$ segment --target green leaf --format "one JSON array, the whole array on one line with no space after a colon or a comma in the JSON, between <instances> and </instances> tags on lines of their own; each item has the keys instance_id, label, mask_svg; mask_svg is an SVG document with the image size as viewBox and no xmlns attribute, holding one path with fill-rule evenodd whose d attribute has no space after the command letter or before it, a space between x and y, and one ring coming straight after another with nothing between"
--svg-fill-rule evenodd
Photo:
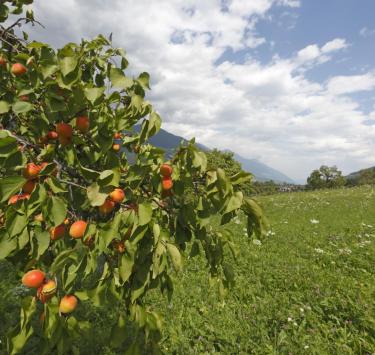
<instances>
[{"instance_id":1,"label":"green leaf","mask_svg":"<svg viewBox=\"0 0 375 355\"><path fill-rule=\"evenodd\" d=\"M108 195L109 194L100 191L100 186L96 183L92 183L87 189L87 195L90 202L91 206L101 206L105 201Z\"/></svg>"},{"instance_id":2,"label":"green leaf","mask_svg":"<svg viewBox=\"0 0 375 355\"><path fill-rule=\"evenodd\" d=\"M122 256L120 260L119 269L119 273L121 278L123 282L126 282L129 278L132 273L132 271L134 263L134 256L135 250L131 243L127 240L125 243L125 252Z\"/></svg>"},{"instance_id":3,"label":"green leaf","mask_svg":"<svg viewBox=\"0 0 375 355\"><path fill-rule=\"evenodd\" d=\"M100 173L99 178L97 179L99 179L98 183L102 186L118 186L119 184L120 178L120 174L118 169L114 169L112 170L106 170Z\"/></svg>"},{"instance_id":4,"label":"green leaf","mask_svg":"<svg viewBox=\"0 0 375 355\"><path fill-rule=\"evenodd\" d=\"M225 210L225 213L228 213L238 209L241 207L243 199L243 195L241 191L237 191L231 196Z\"/></svg>"},{"instance_id":5,"label":"green leaf","mask_svg":"<svg viewBox=\"0 0 375 355\"><path fill-rule=\"evenodd\" d=\"M17 213L19 212L15 212L9 214L6 219L6 229L8 233L11 237L15 236L21 233L27 225L28 221L25 214Z\"/></svg>"},{"instance_id":6,"label":"green leaf","mask_svg":"<svg viewBox=\"0 0 375 355\"><path fill-rule=\"evenodd\" d=\"M50 242L50 236L49 232L45 231L42 232L37 234L36 235L37 242L38 246L37 253L37 257L38 259L41 255L42 256L49 246Z\"/></svg>"},{"instance_id":7,"label":"green leaf","mask_svg":"<svg viewBox=\"0 0 375 355\"><path fill-rule=\"evenodd\" d=\"M50 268L51 273L55 273L62 269L68 262L69 259L75 260L76 254L76 250L72 249L68 249L61 252L57 255L52 264Z\"/></svg>"},{"instance_id":8,"label":"green leaf","mask_svg":"<svg viewBox=\"0 0 375 355\"><path fill-rule=\"evenodd\" d=\"M138 216L139 224L140 226L148 224L151 220L152 216L152 207L150 203L143 203L138 205Z\"/></svg>"},{"instance_id":9,"label":"green leaf","mask_svg":"<svg viewBox=\"0 0 375 355\"><path fill-rule=\"evenodd\" d=\"M226 175L223 169L219 168L217 170L217 186L224 196L228 194L231 190L231 188L229 180Z\"/></svg>"},{"instance_id":10,"label":"green leaf","mask_svg":"<svg viewBox=\"0 0 375 355\"><path fill-rule=\"evenodd\" d=\"M137 112L141 111L142 107L143 99L142 97L138 95L135 95L131 97L131 104L136 110L136 112L139 111Z\"/></svg>"},{"instance_id":11,"label":"green leaf","mask_svg":"<svg viewBox=\"0 0 375 355\"><path fill-rule=\"evenodd\" d=\"M7 157L17 151L17 141L15 137L11 135L9 131L5 130L0 130L0 157Z\"/></svg>"},{"instance_id":12,"label":"green leaf","mask_svg":"<svg viewBox=\"0 0 375 355\"><path fill-rule=\"evenodd\" d=\"M45 79L49 77L55 73L58 69L59 67L57 65L53 64L47 64L49 65L45 65L41 66L41 72L43 76L44 80Z\"/></svg>"},{"instance_id":13,"label":"green leaf","mask_svg":"<svg viewBox=\"0 0 375 355\"><path fill-rule=\"evenodd\" d=\"M28 243L29 243L30 239L29 233L27 229L28 228L24 228L24 229L20 235L18 237L18 246L21 251Z\"/></svg>"},{"instance_id":14,"label":"green leaf","mask_svg":"<svg viewBox=\"0 0 375 355\"><path fill-rule=\"evenodd\" d=\"M9 102L7 102L3 100L1 101L0 102L0 114L6 113L8 112L10 107L8 103Z\"/></svg>"},{"instance_id":15,"label":"green leaf","mask_svg":"<svg viewBox=\"0 0 375 355\"><path fill-rule=\"evenodd\" d=\"M77 65L77 59L74 57L63 57L59 62L60 68L63 75L66 76L73 71L74 71Z\"/></svg>"},{"instance_id":16,"label":"green leaf","mask_svg":"<svg viewBox=\"0 0 375 355\"><path fill-rule=\"evenodd\" d=\"M239 171L238 173L234 175L230 178L232 185L235 185L243 183L251 180L252 175L251 174L244 171Z\"/></svg>"},{"instance_id":17,"label":"green leaf","mask_svg":"<svg viewBox=\"0 0 375 355\"><path fill-rule=\"evenodd\" d=\"M126 318L124 314L120 313L117 324L112 328L111 337L111 345L114 347L119 347L126 339Z\"/></svg>"},{"instance_id":18,"label":"green leaf","mask_svg":"<svg viewBox=\"0 0 375 355\"><path fill-rule=\"evenodd\" d=\"M0 179L0 202L3 202L7 200L14 194L21 189L24 184L27 181L21 176L9 176Z\"/></svg>"},{"instance_id":19,"label":"green leaf","mask_svg":"<svg viewBox=\"0 0 375 355\"><path fill-rule=\"evenodd\" d=\"M0 21L2 22L6 20L8 16L9 10L7 6L3 4L1 4L0 7Z\"/></svg>"},{"instance_id":20,"label":"green leaf","mask_svg":"<svg viewBox=\"0 0 375 355\"><path fill-rule=\"evenodd\" d=\"M0 260L1 260L9 256L13 251L17 249L17 238L10 238L4 233L3 232L0 236Z\"/></svg>"},{"instance_id":21,"label":"green leaf","mask_svg":"<svg viewBox=\"0 0 375 355\"><path fill-rule=\"evenodd\" d=\"M61 198L56 196L53 196L48 199L47 205L48 217L55 226L62 224L64 220L66 217L67 211L67 207L65 203Z\"/></svg>"},{"instance_id":22,"label":"green leaf","mask_svg":"<svg viewBox=\"0 0 375 355\"><path fill-rule=\"evenodd\" d=\"M45 181L49 186L51 189L53 193L62 193L67 192L67 191L59 181L55 177L51 176L52 177L48 177Z\"/></svg>"},{"instance_id":23,"label":"green leaf","mask_svg":"<svg viewBox=\"0 0 375 355\"><path fill-rule=\"evenodd\" d=\"M86 88L84 91L85 97L94 105L99 98L103 95L104 91L104 87L100 87L102 88Z\"/></svg>"},{"instance_id":24,"label":"green leaf","mask_svg":"<svg viewBox=\"0 0 375 355\"><path fill-rule=\"evenodd\" d=\"M140 74L137 80L141 85L144 88L150 89L149 83L150 79L150 75L146 72L144 72Z\"/></svg>"},{"instance_id":25,"label":"green leaf","mask_svg":"<svg viewBox=\"0 0 375 355\"><path fill-rule=\"evenodd\" d=\"M207 158L204 152L199 151L195 150L193 153L193 160L192 162L194 167L200 168L200 169L202 172L206 170L207 166Z\"/></svg>"},{"instance_id":26,"label":"green leaf","mask_svg":"<svg viewBox=\"0 0 375 355\"><path fill-rule=\"evenodd\" d=\"M110 79L112 83L113 86L122 89L126 89L130 87L134 84L133 80L125 76L121 69L115 68L111 68L110 75Z\"/></svg>"},{"instance_id":27,"label":"green leaf","mask_svg":"<svg viewBox=\"0 0 375 355\"><path fill-rule=\"evenodd\" d=\"M152 278L154 279L159 275L162 270L160 270L161 259L164 254L165 254L166 248L164 244L165 243L159 242L158 243L153 254L153 259L152 274Z\"/></svg>"},{"instance_id":28,"label":"green leaf","mask_svg":"<svg viewBox=\"0 0 375 355\"><path fill-rule=\"evenodd\" d=\"M180 252L176 246L172 244L168 243L166 244L167 250L171 258L172 263L175 269L178 271L182 268L182 258Z\"/></svg>"},{"instance_id":29,"label":"green leaf","mask_svg":"<svg viewBox=\"0 0 375 355\"><path fill-rule=\"evenodd\" d=\"M242 208L248 217L247 229L248 231L248 236L251 237L254 231L258 238L262 237L266 232L268 228L268 224L267 220L264 215L261 207L253 198L247 198L243 200Z\"/></svg>"},{"instance_id":30,"label":"green leaf","mask_svg":"<svg viewBox=\"0 0 375 355\"><path fill-rule=\"evenodd\" d=\"M33 105L31 103L23 101L16 101L12 106L13 111L17 114L24 113L25 113L33 109Z\"/></svg>"}]
</instances>

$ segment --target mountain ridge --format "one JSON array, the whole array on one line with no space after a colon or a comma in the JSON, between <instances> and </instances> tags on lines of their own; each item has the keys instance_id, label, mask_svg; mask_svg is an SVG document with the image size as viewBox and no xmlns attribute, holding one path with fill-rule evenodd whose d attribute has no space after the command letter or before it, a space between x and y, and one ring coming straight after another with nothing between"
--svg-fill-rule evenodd
<instances>
[{"instance_id":1,"label":"mountain ridge","mask_svg":"<svg viewBox=\"0 0 375 355\"><path fill-rule=\"evenodd\" d=\"M234 157L237 161L241 163L243 170L244 170L253 174L256 180L261 181L267 181L272 180L278 183L282 183L284 182L294 184L295 182L290 178L284 174L274 168L270 167L256 159L251 159L245 158L234 152ZM177 148L181 141L189 141L184 138L171 133L163 129L159 129L161 130L154 136L149 139L150 143L156 146L164 149L171 152L173 149ZM196 143L199 148L205 151L209 151L211 149L199 143Z\"/></svg>"}]
</instances>

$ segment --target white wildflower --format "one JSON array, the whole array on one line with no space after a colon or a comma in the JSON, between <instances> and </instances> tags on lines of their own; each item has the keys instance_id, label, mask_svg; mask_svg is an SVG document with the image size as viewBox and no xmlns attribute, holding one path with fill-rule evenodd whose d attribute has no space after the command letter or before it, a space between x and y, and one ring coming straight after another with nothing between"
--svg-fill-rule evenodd
<instances>
[{"instance_id":1,"label":"white wildflower","mask_svg":"<svg viewBox=\"0 0 375 355\"><path fill-rule=\"evenodd\" d=\"M254 239L253 241L253 245L254 244L258 246L262 245L261 241L257 239Z\"/></svg>"},{"instance_id":2,"label":"white wildflower","mask_svg":"<svg viewBox=\"0 0 375 355\"><path fill-rule=\"evenodd\" d=\"M345 249L339 249L339 253L341 254L345 254L350 255L352 252L352 250L348 248L343 248Z\"/></svg>"},{"instance_id":3,"label":"white wildflower","mask_svg":"<svg viewBox=\"0 0 375 355\"><path fill-rule=\"evenodd\" d=\"M319 224L320 223L319 220L314 219L310 219L310 223L313 224Z\"/></svg>"},{"instance_id":4,"label":"white wildflower","mask_svg":"<svg viewBox=\"0 0 375 355\"><path fill-rule=\"evenodd\" d=\"M316 253L323 254L324 252L324 250L320 248L316 248L314 249Z\"/></svg>"}]
</instances>

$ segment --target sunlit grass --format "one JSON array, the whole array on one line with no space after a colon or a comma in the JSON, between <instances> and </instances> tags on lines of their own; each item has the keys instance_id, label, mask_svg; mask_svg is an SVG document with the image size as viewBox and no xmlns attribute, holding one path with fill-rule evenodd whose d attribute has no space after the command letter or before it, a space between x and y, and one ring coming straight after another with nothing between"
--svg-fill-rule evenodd
<instances>
[{"instance_id":1,"label":"sunlit grass","mask_svg":"<svg viewBox=\"0 0 375 355\"><path fill-rule=\"evenodd\" d=\"M249 241L244 235L244 223L233 225L240 252L235 264L237 276L236 285L223 301L208 284L205 266L201 260L187 262L185 271L177 277L174 296L171 304L159 299L153 301L162 305L166 314L166 330L163 341L163 347L166 352L182 354L220 353L227 354L249 353L266 354L287 353L330 354L341 353L366 354L375 352L375 278L375 190L368 187L341 190L282 194L260 198L271 223L271 229L266 239L259 241Z\"/></svg>"}]
</instances>

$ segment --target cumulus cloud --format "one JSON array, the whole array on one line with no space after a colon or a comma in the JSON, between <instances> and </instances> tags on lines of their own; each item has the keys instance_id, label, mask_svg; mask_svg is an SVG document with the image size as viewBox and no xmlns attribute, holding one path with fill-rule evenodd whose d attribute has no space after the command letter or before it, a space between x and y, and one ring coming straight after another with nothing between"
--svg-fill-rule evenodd
<instances>
[{"instance_id":1,"label":"cumulus cloud","mask_svg":"<svg viewBox=\"0 0 375 355\"><path fill-rule=\"evenodd\" d=\"M321 49L322 53L328 53L343 49L348 47L348 45L345 39L339 38L337 38L333 40L326 43Z\"/></svg>"},{"instance_id":2,"label":"cumulus cloud","mask_svg":"<svg viewBox=\"0 0 375 355\"><path fill-rule=\"evenodd\" d=\"M328 92L335 95L349 94L350 93L365 91L370 91L375 89L375 72L371 72L363 75L339 76L334 77L329 80L327 86Z\"/></svg>"},{"instance_id":3,"label":"cumulus cloud","mask_svg":"<svg viewBox=\"0 0 375 355\"><path fill-rule=\"evenodd\" d=\"M312 44L307 46L299 51L298 51L296 59L295 59L297 64L321 64L330 60L332 58L327 54L331 54L334 52L344 49L348 47L348 45L345 39L337 38L324 44L321 48L316 44Z\"/></svg>"},{"instance_id":4,"label":"cumulus cloud","mask_svg":"<svg viewBox=\"0 0 375 355\"><path fill-rule=\"evenodd\" d=\"M248 158L255 157L297 179L303 180L310 171L322 164L336 164L347 171L375 163L374 150L375 127L363 124L369 118L362 112L358 103L347 94L361 90L372 90L374 76L372 72L356 77L333 77L328 82L320 83L307 78L306 72L313 67L331 59L348 46L346 39L335 38L321 46L311 43L291 54L289 58L274 57L267 63L261 63L252 56L252 48L273 40L257 34L257 23L267 16L269 10L274 6L294 8L301 4L297 0L208 0L204 1L184 0L151 2L146 0L133 1L129 0L66 0L57 6L54 2L41 1L34 4L36 17L44 23L47 29L33 28L32 38L51 42L58 47L69 41L77 41L82 37L92 37L98 33L108 34L113 31L114 44L126 48L133 73L146 70L152 75L150 99L164 118L164 128L187 138L196 137L199 142L209 146L232 150ZM244 62L223 61L224 55L229 48L233 51L246 51L247 55Z\"/></svg>"}]
</instances>

